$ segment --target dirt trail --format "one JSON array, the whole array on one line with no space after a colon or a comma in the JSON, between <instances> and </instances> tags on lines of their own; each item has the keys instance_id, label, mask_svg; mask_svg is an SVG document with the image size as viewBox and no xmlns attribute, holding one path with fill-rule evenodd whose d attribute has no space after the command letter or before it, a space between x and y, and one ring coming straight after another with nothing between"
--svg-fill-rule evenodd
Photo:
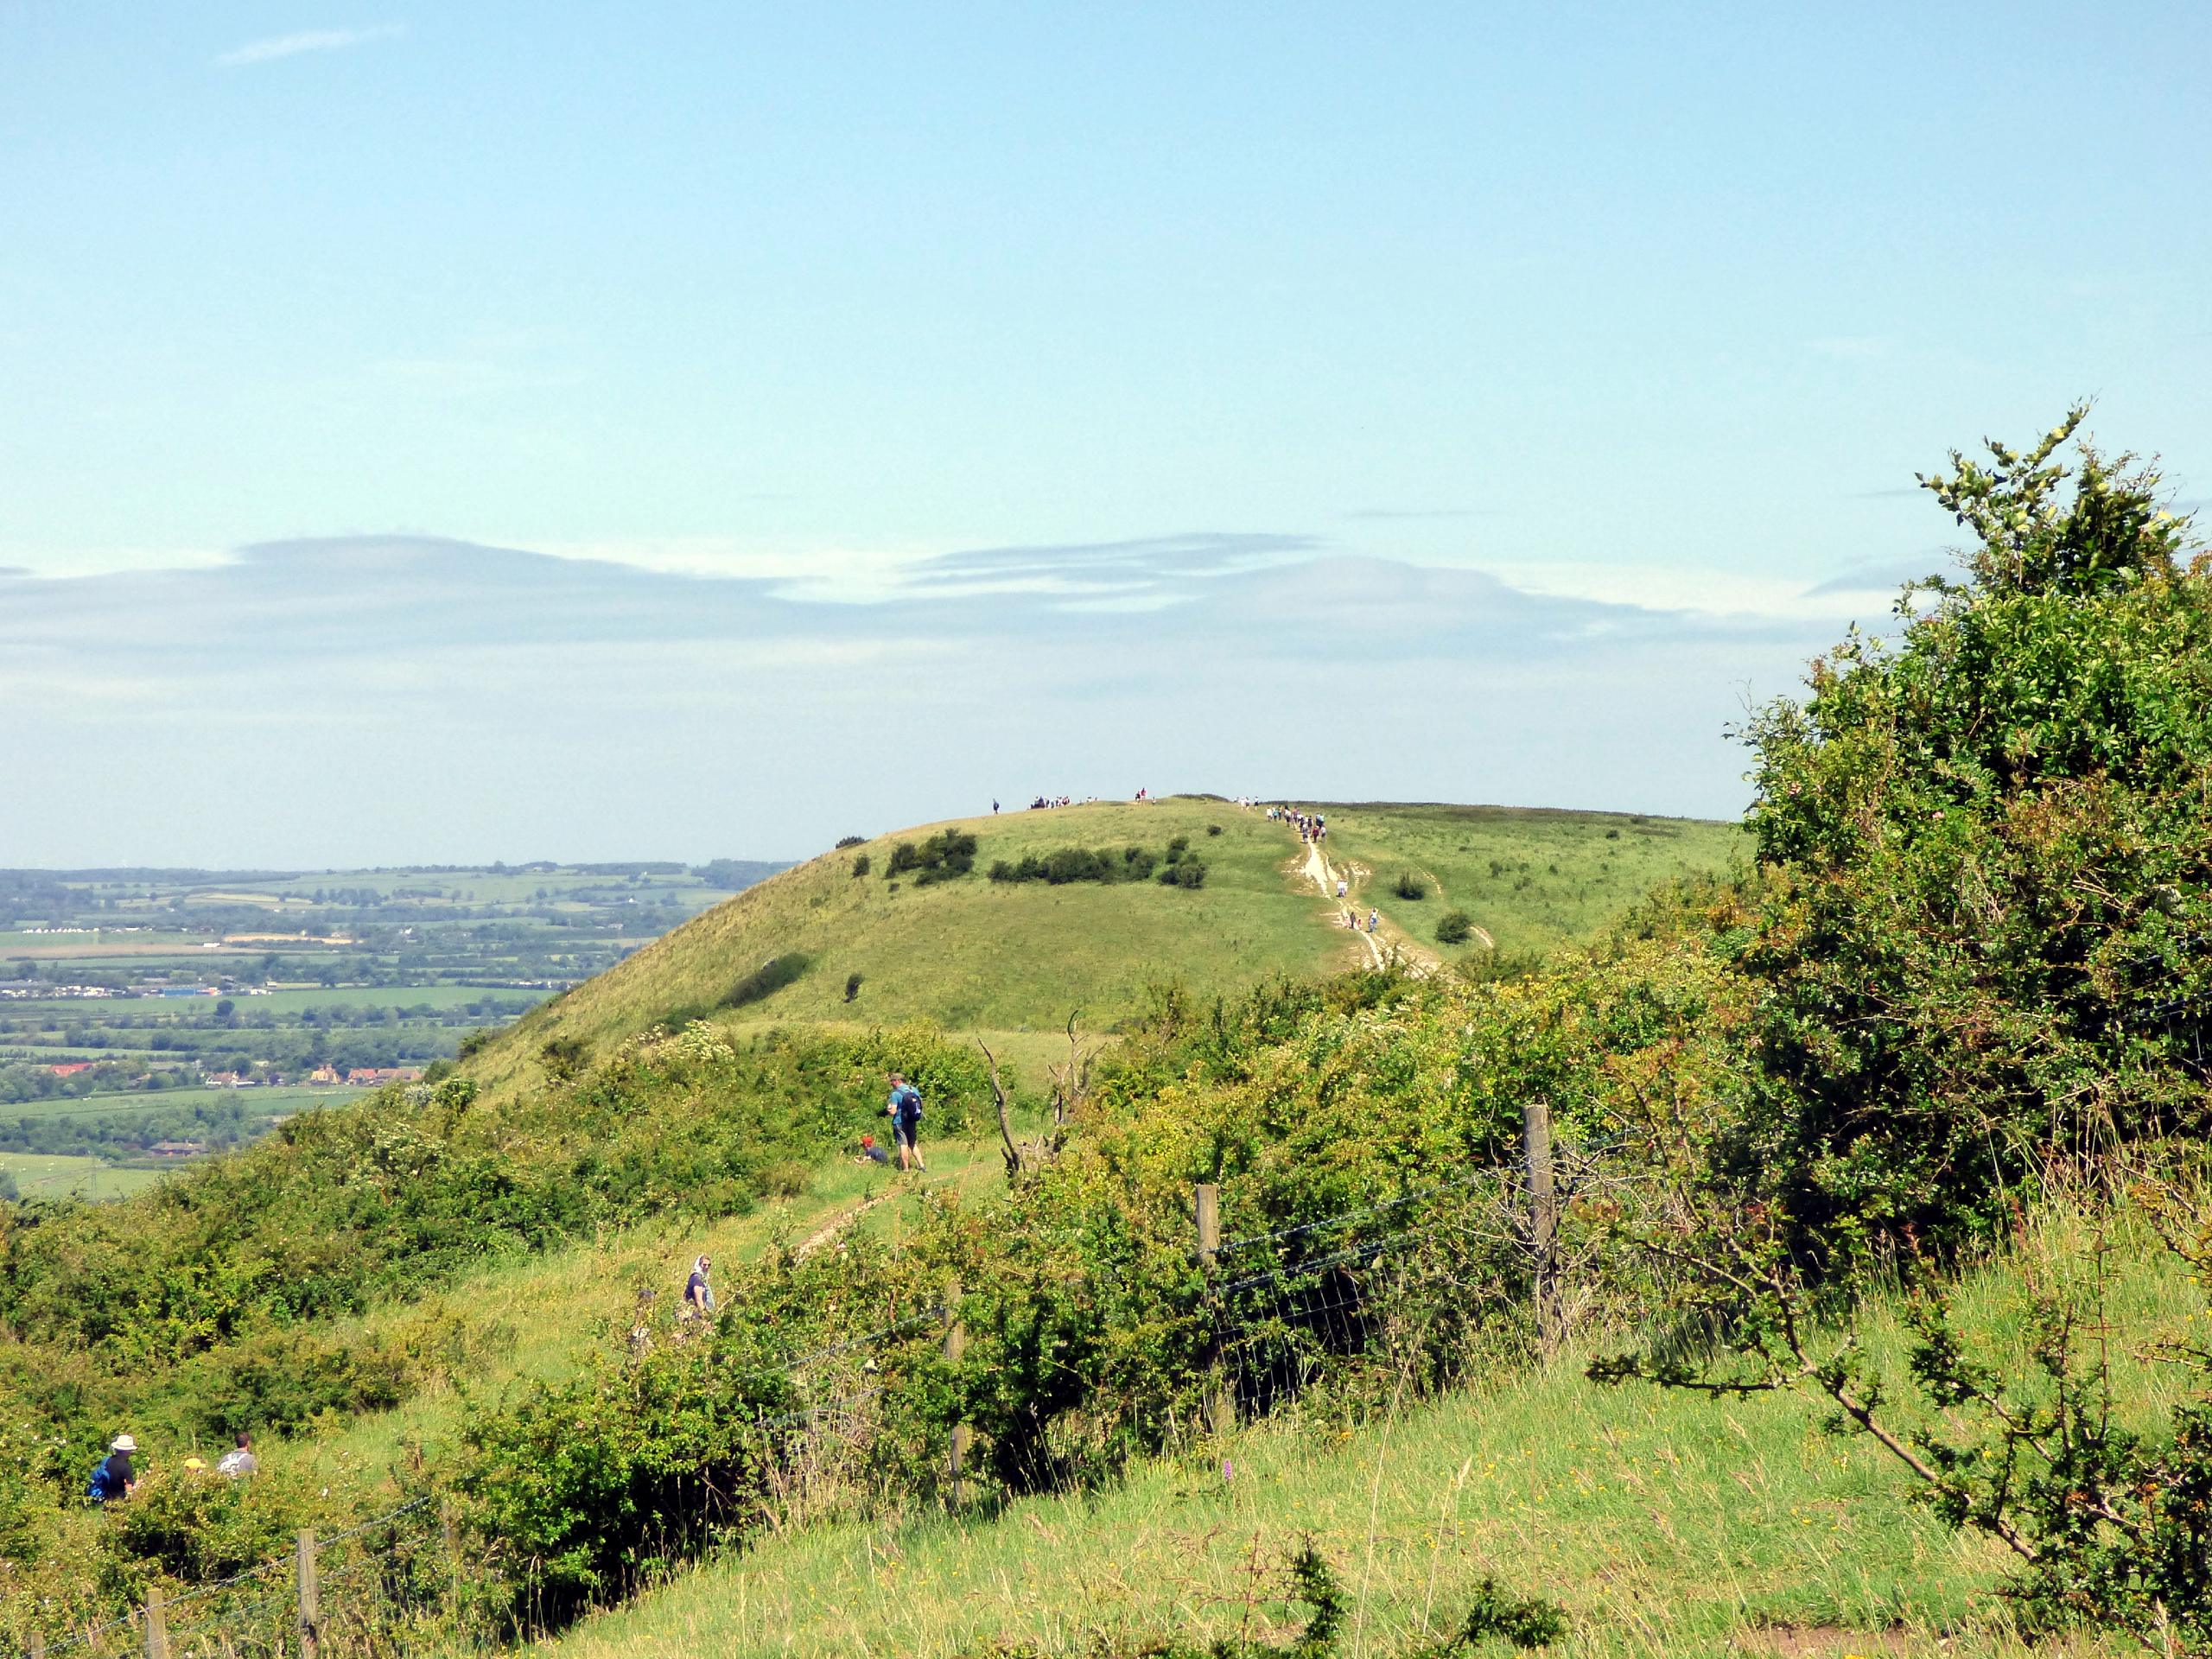
<instances>
[{"instance_id":1,"label":"dirt trail","mask_svg":"<svg viewBox=\"0 0 2212 1659\"><path fill-rule=\"evenodd\" d=\"M841 1237L867 1213L896 1195L892 1190L863 1199L858 1204L832 1217L795 1248L792 1253L794 1260L803 1260Z\"/></svg>"},{"instance_id":2,"label":"dirt trail","mask_svg":"<svg viewBox=\"0 0 2212 1659\"><path fill-rule=\"evenodd\" d=\"M1338 899L1336 890L1338 875L1327 861L1318 842L1308 842L1306 845L1306 859L1302 873L1315 883L1317 889L1324 898L1333 903L1343 904L1347 901ZM1385 966L1384 955L1376 937L1357 926L1353 931L1368 950L1374 967L1379 970ZM1427 972L1430 964L1415 963L1416 971Z\"/></svg>"}]
</instances>

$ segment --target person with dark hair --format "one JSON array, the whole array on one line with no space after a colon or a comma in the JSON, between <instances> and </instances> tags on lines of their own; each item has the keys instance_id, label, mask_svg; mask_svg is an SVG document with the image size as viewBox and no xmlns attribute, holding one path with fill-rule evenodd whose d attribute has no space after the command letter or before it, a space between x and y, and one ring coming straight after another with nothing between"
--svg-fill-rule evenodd
<instances>
[{"instance_id":1,"label":"person with dark hair","mask_svg":"<svg viewBox=\"0 0 2212 1659\"><path fill-rule=\"evenodd\" d=\"M234 1448L221 1458L216 1466L216 1471L226 1478L239 1479L257 1473L257 1459L251 1449L251 1435L247 1431L238 1430L235 1436Z\"/></svg>"}]
</instances>

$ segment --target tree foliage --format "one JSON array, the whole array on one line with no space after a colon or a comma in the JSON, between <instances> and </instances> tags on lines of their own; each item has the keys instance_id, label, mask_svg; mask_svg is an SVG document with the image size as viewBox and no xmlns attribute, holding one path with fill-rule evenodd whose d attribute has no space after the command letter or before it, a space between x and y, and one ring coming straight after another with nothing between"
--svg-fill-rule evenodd
<instances>
[{"instance_id":1,"label":"tree foliage","mask_svg":"<svg viewBox=\"0 0 2212 1659\"><path fill-rule=\"evenodd\" d=\"M2077 1153L2206 1122L2205 1031L2212 995L2212 591L2180 521L2158 509L2157 474L2079 446L2071 467L2060 458L2082 416L2079 410L2029 451L1992 443L1987 464L1962 458L1924 484L1975 537L1961 579L1909 589L1896 647L1853 637L1814 665L1810 698L1771 703L1750 723L1758 796L1748 818L1772 885L1745 969L1763 983L1758 1107L1737 1154L1740 1171L1763 1168L1805 1247L1855 1262L1874 1243L1910 1236L1932 1243L1988 1234L2011 1192L2052 1152Z\"/></svg>"}]
</instances>

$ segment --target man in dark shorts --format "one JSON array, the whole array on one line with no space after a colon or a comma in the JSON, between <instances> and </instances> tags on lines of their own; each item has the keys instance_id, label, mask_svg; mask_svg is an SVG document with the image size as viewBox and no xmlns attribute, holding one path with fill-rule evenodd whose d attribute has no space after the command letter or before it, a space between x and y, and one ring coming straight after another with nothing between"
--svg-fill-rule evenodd
<instances>
[{"instance_id":1,"label":"man in dark shorts","mask_svg":"<svg viewBox=\"0 0 2212 1659\"><path fill-rule=\"evenodd\" d=\"M891 1091L885 1112L890 1119L899 1164L902 1173L911 1168L925 1171L926 1166L918 1147L918 1126L923 1111L920 1092L898 1071L890 1073Z\"/></svg>"}]
</instances>

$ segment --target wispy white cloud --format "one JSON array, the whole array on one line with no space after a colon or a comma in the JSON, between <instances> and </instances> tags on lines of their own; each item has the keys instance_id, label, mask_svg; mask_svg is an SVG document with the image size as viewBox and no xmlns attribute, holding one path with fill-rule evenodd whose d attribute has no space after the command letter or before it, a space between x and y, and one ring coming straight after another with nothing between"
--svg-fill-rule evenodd
<instances>
[{"instance_id":1,"label":"wispy white cloud","mask_svg":"<svg viewBox=\"0 0 2212 1659\"><path fill-rule=\"evenodd\" d=\"M405 32L401 25L389 24L369 27L302 31L251 41L220 55L214 60L221 67L241 67L268 62L305 53L343 49L402 35Z\"/></svg>"}]
</instances>

